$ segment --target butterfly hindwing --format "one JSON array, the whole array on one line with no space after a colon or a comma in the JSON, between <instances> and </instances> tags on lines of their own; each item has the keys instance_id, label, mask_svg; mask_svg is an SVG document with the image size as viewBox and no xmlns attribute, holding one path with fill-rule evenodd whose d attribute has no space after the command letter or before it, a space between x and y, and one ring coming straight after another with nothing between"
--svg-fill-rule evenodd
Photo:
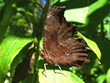
<instances>
[{"instance_id":1,"label":"butterfly hindwing","mask_svg":"<svg viewBox=\"0 0 110 83\"><path fill-rule=\"evenodd\" d=\"M59 6L53 6L55 7L51 7L48 12L47 17L46 23L44 29L44 50L40 52L42 57L50 64L57 65L55 64L59 65L63 65L76 66L80 67L84 65L84 64L89 62L87 49L86 48L83 44L82 39L79 38L74 36L76 32L77 32L76 27L71 24L67 22L64 16L65 7Z\"/></svg>"}]
</instances>

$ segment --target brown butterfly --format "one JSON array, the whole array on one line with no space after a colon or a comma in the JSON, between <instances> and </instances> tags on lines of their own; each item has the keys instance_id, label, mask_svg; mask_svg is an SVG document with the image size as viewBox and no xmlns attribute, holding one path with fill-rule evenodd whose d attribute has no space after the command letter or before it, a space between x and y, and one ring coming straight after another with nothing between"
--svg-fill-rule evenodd
<instances>
[{"instance_id":1,"label":"brown butterfly","mask_svg":"<svg viewBox=\"0 0 110 83\"><path fill-rule=\"evenodd\" d=\"M48 12L46 22L44 29L44 50L42 51L40 51L41 56L50 64L55 65L64 65L73 66L82 67L84 64L89 62L90 60L88 58L88 50L83 44L82 39L74 36L75 35L77 31L76 32L76 27L71 24L68 22L66 20L64 16L64 12L66 9L66 7L64 6L53 6L55 7L51 7Z\"/></svg>"}]
</instances>

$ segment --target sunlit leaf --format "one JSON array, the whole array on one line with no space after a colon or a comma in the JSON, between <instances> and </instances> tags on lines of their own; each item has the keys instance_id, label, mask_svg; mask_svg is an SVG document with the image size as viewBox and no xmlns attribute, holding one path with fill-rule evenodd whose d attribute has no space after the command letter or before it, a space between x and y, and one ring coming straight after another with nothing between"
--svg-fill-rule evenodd
<instances>
[{"instance_id":1,"label":"sunlit leaf","mask_svg":"<svg viewBox=\"0 0 110 83\"><path fill-rule=\"evenodd\" d=\"M87 17L88 7L84 7L84 8L70 9L66 10L65 12L65 16L67 21L73 21L81 23L85 23L86 15Z\"/></svg>"},{"instance_id":2,"label":"sunlit leaf","mask_svg":"<svg viewBox=\"0 0 110 83\"><path fill-rule=\"evenodd\" d=\"M97 56L100 61L101 58L101 53L96 43L93 41L89 39L84 36L79 32L76 34L81 37L85 40L87 44Z\"/></svg>"},{"instance_id":3,"label":"sunlit leaf","mask_svg":"<svg viewBox=\"0 0 110 83\"><path fill-rule=\"evenodd\" d=\"M107 75L103 74L99 76L96 80L97 83L104 83L104 81L106 77L106 76ZM107 83L109 83L108 81Z\"/></svg>"},{"instance_id":4,"label":"sunlit leaf","mask_svg":"<svg viewBox=\"0 0 110 83\"><path fill-rule=\"evenodd\" d=\"M48 70L44 71L43 69L40 69L39 74L39 82L42 83L84 83L81 79L74 74L69 71L59 70ZM46 78L46 76L47 76L47 77Z\"/></svg>"},{"instance_id":5,"label":"sunlit leaf","mask_svg":"<svg viewBox=\"0 0 110 83\"><path fill-rule=\"evenodd\" d=\"M6 74L10 68L10 66L12 62L15 57L25 45L32 41L32 39L20 37L12 35L10 35L6 37L3 41L0 46L0 83L2 83L4 78L6 75Z\"/></svg>"},{"instance_id":6,"label":"sunlit leaf","mask_svg":"<svg viewBox=\"0 0 110 83\"><path fill-rule=\"evenodd\" d=\"M106 77L106 83L110 83L110 69L108 69Z\"/></svg>"}]
</instances>

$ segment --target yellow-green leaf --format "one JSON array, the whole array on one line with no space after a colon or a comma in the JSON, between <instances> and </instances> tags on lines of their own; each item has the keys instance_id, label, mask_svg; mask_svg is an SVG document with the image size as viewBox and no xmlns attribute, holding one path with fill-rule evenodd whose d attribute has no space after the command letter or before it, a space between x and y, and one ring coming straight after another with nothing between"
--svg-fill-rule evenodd
<instances>
[{"instance_id":1,"label":"yellow-green leaf","mask_svg":"<svg viewBox=\"0 0 110 83\"><path fill-rule=\"evenodd\" d=\"M101 53L99 49L97 44L93 41L89 39L84 36L79 32L76 34L81 37L85 40L87 44L97 56L100 61L101 58Z\"/></svg>"}]
</instances>

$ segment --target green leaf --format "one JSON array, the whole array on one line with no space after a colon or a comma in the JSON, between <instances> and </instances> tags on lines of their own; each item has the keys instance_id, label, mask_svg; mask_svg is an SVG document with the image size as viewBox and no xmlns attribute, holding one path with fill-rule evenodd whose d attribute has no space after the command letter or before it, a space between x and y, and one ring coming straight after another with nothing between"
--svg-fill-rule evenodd
<instances>
[{"instance_id":1,"label":"green leaf","mask_svg":"<svg viewBox=\"0 0 110 83\"><path fill-rule=\"evenodd\" d=\"M110 83L110 67L107 72L106 79L106 83Z\"/></svg>"},{"instance_id":2,"label":"green leaf","mask_svg":"<svg viewBox=\"0 0 110 83\"><path fill-rule=\"evenodd\" d=\"M10 68L10 66L12 62L15 57L25 45L32 41L32 39L20 37L12 35L8 35L3 41L0 46L0 83L2 83L4 78L5 77L7 73Z\"/></svg>"},{"instance_id":3,"label":"green leaf","mask_svg":"<svg viewBox=\"0 0 110 83\"><path fill-rule=\"evenodd\" d=\"M0 42L2 42L2 41L7 29L10 22L10 18L12 17L13 13L13 9L12 5L19 0L13 0L9 1L11 0L7 0L3 3L5 3L3 7L1 8L0 6ZM7 14L7 12L8 12L8 13Z\"/></svg>"},{"instance_id":4,"label":"green leaf","mask_svg":"<svg viewBox=\"0 0 110 83\"><path fill-rule=\"evenodd\" d=\"M74 74L69 71L61 70L48 70L44 71L43 69L39 69L39 82L42 83L84 83L81 79ZM46 76L47 76L47 77L46 78Z\"/></svg>"},{"instance_id":5,"label":"green leaf","mask_svg":"<svg viewBox=\"0 0 110 83\"><path fill-rule=\"evenodd\" d=\"M38 74L36 73L31 73L29 74L28 75L22 82L19 83L39 83L39 80L37 80Z\"/></svg>"},{"instance_id":6,"label":"green leaf","mask_svg":"<svg viewBox=\"0 0 110 83\"><path fill-rule=\"evenodd\" d=\"M81 23L85 23L85 21L88 11L88 7L84 7L84 8L73 9L69 9L65 11L65 14L64 14L67 21L73 21Z\"/></svg>"},{"instance_id":7,"label":"green leaf","mask_svg":"<svg viewBox=\"0 0 110 83\"><path fill-rule=\"evenodd\" d=\"M101 58L101 53L96 43L93 41L89 39L84 36L79 32L76 34L81 37L85 40L87 44L97 56L100 61Z\"/></svg>"},{"instance_id":8,"label":"green leaf","mask_svg":"<svg viewBox=\"0 0 110 83\"><path fill-rule=\"evenodd\" d=\"M96 83L104 83L104 81L106 77L106 76L107 75L103 74L97 77L99 78L96 79ZM107 83L109 83L108 81Z\"/></svg>"},{"instance_id":9,"label":"green leaf","mask_svg":"<svg viewBox=\"0 0 110 83\"><path fill-rule=\"evenodd\" d=\"M28 43L30 44L25 45L22 49L13 60L11 64L10 73L10 77L12 78L13 77L16 70L16 68L18 65L19 64L26 58L27 54L28 53L30 53L28 51L30 50L28 50L30 46L32 43Z\"/></svg>"},{"instance_id":10,"label":"green leaf","mask_svg":"<svg viewBox=\"0 0 110 83\"><path fill-rule=\"evenodd\" d=\"M59 1L60 0L50 0L50 4L51 6L55 4L55 3Z\"/></svg>"}]
</instances>

